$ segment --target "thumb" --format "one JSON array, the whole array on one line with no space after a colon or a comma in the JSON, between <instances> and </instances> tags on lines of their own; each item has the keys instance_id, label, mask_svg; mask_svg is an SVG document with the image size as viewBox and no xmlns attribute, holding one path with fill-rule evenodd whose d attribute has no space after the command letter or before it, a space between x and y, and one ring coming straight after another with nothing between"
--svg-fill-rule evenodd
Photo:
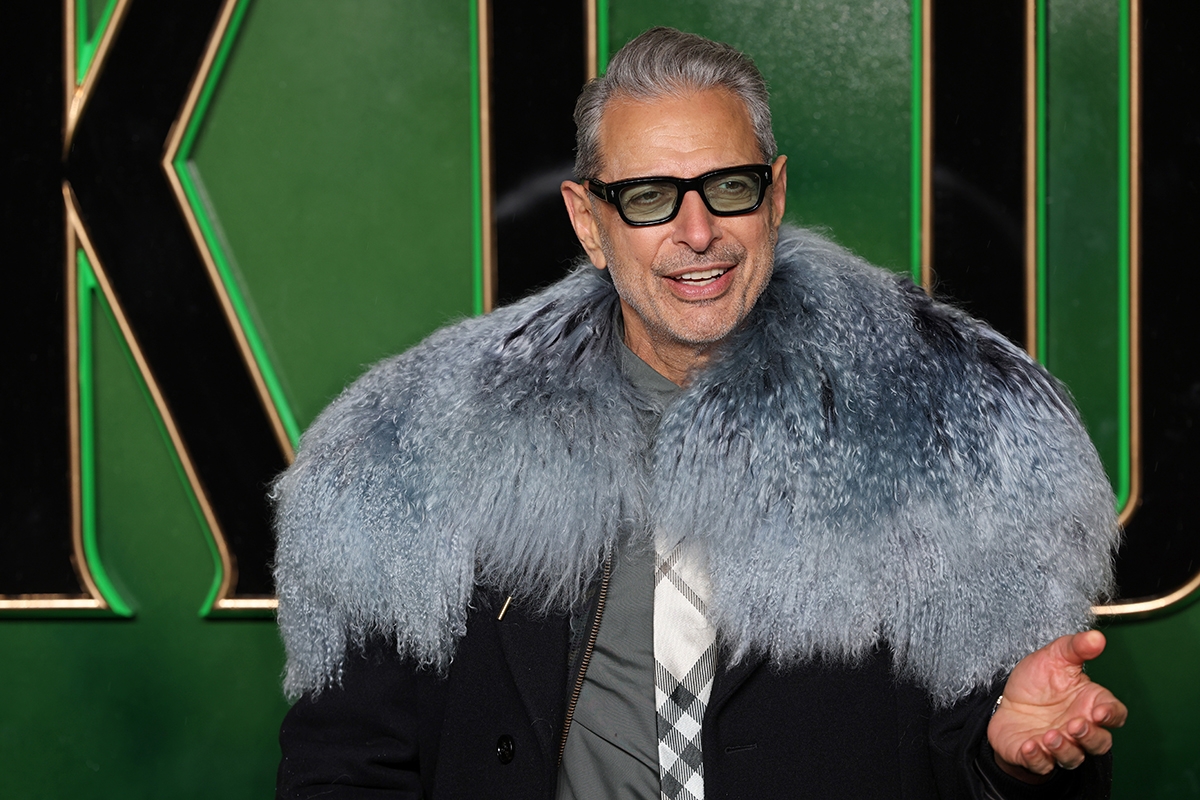
<instances>
[{"instance_id":1,"label":"thumb","mask_svg":"<svg viewBox=\"0 0 1200 800\"><path fill-rule=\"evenodd\" d=\"M1090 630L1071 635L1062 637L1054 643L1055 649L1059 650L1059 655L1070 664L1079 665L1100 655L1106 647L1106 639L1103 634L1095 630Z\"/></svg>"}]
</instances>

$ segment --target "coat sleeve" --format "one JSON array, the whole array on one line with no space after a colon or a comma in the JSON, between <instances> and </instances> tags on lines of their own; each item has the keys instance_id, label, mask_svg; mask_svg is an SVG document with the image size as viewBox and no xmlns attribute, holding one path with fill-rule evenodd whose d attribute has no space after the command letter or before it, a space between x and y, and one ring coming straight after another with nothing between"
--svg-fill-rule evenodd
<instances>
[{"instance_id":1,"label":"coat sleeve","mask_svg":"<svg viewBox=\"0 0 1200 800\"><path fill-rule=\"evenodd\" d=\"M280 730L281 761L278 769L276 797L280 800L320 797L324 800L367 798L374 800L416 800L424 796L436 761L437 733L441 702L440 682L404 663L388 643L372 639L363 650L347 655L341 682L316 694L306 692L287 713Z\"/></svg>"},{"instance_id":2,"label":"coat sleeve","mask_svg":"<svg viewBox=\"0 0 1200 800\"><path fill-rule=\"evenodd\" d=\"M961 797L973 800L1090 800L1109 797L1111 788L1111 753L1098 757L1089 755L1078 769L1070 771L1058 769L1050 780L1042 784L1027 784L1006 774L995 764L993 751L985 736L992 709L1002 689L1002 681L989 690L975 692L948 708L932 711L929 731L932 766L940 794L945 797Z\"/></svg>"}]
</instances>

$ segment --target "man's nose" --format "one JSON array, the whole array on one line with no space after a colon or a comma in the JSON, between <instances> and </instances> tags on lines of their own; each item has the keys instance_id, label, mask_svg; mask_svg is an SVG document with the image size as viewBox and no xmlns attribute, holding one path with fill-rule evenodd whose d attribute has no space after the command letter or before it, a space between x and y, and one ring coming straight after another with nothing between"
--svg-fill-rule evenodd
<instances>
[{"instance_id":1,"label":"man's nose","mask_svg":"<svg viewBox=\"0 0 1200 800\"><path fill-rule=\"evenodd\" d=\"M673 221L675 241L686 244L695 252L702 252L708 249L709 245L720 236L716 226L716 219L709 211L698 191L693 190L685 193L678 214Z\"/></svg>"}]
</instances>

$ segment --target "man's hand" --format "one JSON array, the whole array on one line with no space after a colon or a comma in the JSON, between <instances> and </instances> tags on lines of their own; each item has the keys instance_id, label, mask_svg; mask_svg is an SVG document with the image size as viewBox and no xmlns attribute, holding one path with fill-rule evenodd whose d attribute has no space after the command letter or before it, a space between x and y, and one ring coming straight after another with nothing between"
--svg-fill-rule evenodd
<instances>
[{"instance_id":1,"label":"man's hand","mask_svg":"<svg viewBox=\"0 0 1200 800\"><path fill-rule=\"evenodd\" d=\"M1088 754L1101 755L1110 749L1112 740L1108 729L1123 726L1128 710L1110 691L1091 681L1083 671L1083 663L1098 656L1106 645L1105 637L1097 630L1062 637L1023 658L1010 674L999 706L989 724L987 734L998 764L1007 773L1028 782L1038 782L1047 778L1056 765L1069 769L1077 768Z\"/></svg>"}]
</instances>

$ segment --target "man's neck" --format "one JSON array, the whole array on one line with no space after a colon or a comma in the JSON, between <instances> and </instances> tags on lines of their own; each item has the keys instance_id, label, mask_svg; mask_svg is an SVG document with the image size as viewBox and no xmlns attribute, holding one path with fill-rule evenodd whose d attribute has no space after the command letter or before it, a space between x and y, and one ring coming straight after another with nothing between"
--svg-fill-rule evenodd
<instances>
[{"instance_id":1,"label":"man's neck","mask_svg":"<svg viewBox=\"0 0 1200 800\"><path fill-rule=\"evenodd\" d=\"M700 350L683 354L667 353L662 353L652 346L638 346L626 336L625 344L640 358L657 372L680 387L687 385L689 377L695 369L703 365L707 359L707 350Z\"/></svg>"},{"instance_id":2,"label":"man's neck","mask_svg":"<svg viewBox=\"0 0 1200 800\"><path fill-rule=\"evenodd\" d=\"M686 386L693 372L706 364L711 354L712 345L688 345L673 341L660 341L661 337L655 337L635 319L631 323L630 314L624 316L624 342L631 351L661 375L679 386Z\"/></svg>"}]
</instances>

